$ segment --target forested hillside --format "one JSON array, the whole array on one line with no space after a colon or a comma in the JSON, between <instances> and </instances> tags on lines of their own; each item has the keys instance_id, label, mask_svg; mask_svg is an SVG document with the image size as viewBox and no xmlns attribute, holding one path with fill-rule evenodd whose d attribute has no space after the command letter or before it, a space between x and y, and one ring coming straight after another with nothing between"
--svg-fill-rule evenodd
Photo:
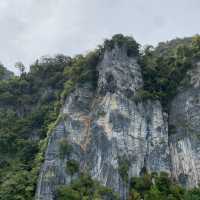
<instances>
[{"instance_id":1,"label":"forested hillside","mask_svg":"<svg viewBox=\"0 0 200 200\"><path fill-rule=\"evenodd\" d=\"M0 62L0 80L3 80L11 78L13 75L14 77L14 74L6 69Z\"/></svg>"}]
</instances>

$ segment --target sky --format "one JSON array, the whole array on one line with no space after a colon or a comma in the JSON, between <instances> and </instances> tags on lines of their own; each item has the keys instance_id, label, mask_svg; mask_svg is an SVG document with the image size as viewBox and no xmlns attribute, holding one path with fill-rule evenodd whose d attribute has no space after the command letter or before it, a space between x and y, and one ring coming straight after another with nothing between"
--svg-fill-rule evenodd
<instances>
[{"instance_id":1,"label":"sky","mask_svg":"<svg viewBox=\"0 0 200 200\"><path fill-rule=\"evenodd\" d=\"M70 56L87 52L95 48L98 44L102 44L103 40L117 33L132 36L142 45L151 44L155 45L159 42L169 40L178 37L185 37L194 35L200 33L200 0L0 0L0 62L9 69L16 72L14 64L19 61L23 62L28 71L29 65L42 56L48 55L52 56L59 53Z\"/></svg>"}]
</instances>

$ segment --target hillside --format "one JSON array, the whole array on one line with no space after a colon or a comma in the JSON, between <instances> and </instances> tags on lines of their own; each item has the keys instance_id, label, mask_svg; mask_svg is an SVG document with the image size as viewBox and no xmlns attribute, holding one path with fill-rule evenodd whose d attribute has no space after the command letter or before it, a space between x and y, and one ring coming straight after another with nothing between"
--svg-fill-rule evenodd
<instances>
[{"instance_id":1,"label":"hillside","mask_svg":"<svg viewBox=\"0 0 200 200\"><path fill-rule=\"evenodd\" d=\"M200 198L200 190L198 186L200 179L200 136L200 111L199 107L200 97L200 36L170 41L166 43L161 43L155 48L149 46L141 53L141 46L131 37L127 37L119 34L106 41L95 50L85 55L79 55L72 58L60 54L52 58L44 57L34 63L30 68L30 72L22 73L20 77L14 76L7 80L0 77L0 200L55 200L67 200L92 199L113 200L117 199L128 200L183 200L196 200Z\"/></svg>"},{"instance_id":2,"label":"hillside","mask_svg":"<svg viewBox=\"0 0 200 200\"><path fill-rule=\"evenodd\" d=\"M0 80L5 80L10 79L13 75L14 77L14 73L13 73L9 71L0 63Z\"/></svg>"}]
</instances>

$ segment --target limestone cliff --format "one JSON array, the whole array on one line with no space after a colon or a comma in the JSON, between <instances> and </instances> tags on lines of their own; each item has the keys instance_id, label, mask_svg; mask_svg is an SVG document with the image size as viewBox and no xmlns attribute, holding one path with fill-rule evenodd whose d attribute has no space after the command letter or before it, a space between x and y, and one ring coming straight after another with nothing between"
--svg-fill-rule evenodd
<instances>
[{"instance_id":1,"label":"limestone cliff","mask_svg":"<svg viewBox=\"0 0 200 200\"><path fill-rule=\"evenodd\" d=\"M87 83L76 87L75 91L68 97L62 110L62 118L52 134L49 140L44 163L41 172L37 193L37 199L42 199L49 200L53 199L55 187L59 184L66 184L70 182L70 177L65 171L65 165L67 157L62 161L59 157L59 142L62 138L66 138L73 146L73 152L72 157L79 161L82 170L88 169L93 178L97 179L105 185L109 186L120 193L123 200L126 196L126 189L120 176L118 171L119 165L119 159L125 157L129 162L129 176L139 176L144 168L150 171L169 171L169 156L168 139L166 119L167 115L162 112L162 108L159 101L135 102L133 97L138 89L142 87L143 83L140 66L138 65L136 57L128 57L126 48L120 48L116 46L113 50L106 51L102 60L97 67L99 75L97 91L93 91L91 85Z\"/></svg>"},{"instance_id":2,"label":"limestone cliff","mask_svg":"<svg viewBox=\"0 0 200 200\"><path fill-rule=\"evenodd\" d=\"M193 70L187 73L191 80L191 85L186 89L180 90L170 105L169 117L163 110L161 103L157 100L136 101L137 91L143 87L143 81L141 73L141 69L138 63L137 56L128 56L126 46L120 48L116 44L114 48L105 51L102 59L97 67L98 77L97 87L95 91L90 83L78 84L75 89L66 99L60 115L60 120L49 138L48 145L45 156L45 160L41 170L37 188L36 200L54 200L56 187L60 184L67 184L78 175L72 177L65 172L66 160L72 159L77 160L80 165L80 170L89 172L92 177L98 180L103 184L112 188L120 194L121 199L126 199L127 191L127 187L125 182L120 175L119 170L120 160L124 159L128 161L129 167L128 171L129 177L138 176L145 170L151 171L165 171L169 173L181 183L187 186L195 186L200 180L200 139L199 135L200 125L200 113L199 104L200 100L199 91L199 75L200 64ZM62 139L66 139L73 147L72 153L68 156L66 155L64 159L59 157L59 143ZM168 121L169 123L169 132L168 129Z\"/></svg>"}]
</instances>

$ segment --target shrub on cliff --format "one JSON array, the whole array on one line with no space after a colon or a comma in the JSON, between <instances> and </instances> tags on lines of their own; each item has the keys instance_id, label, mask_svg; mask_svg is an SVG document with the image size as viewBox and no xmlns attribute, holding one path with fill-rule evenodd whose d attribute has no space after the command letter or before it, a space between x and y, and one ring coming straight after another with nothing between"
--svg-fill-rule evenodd
<instances>
[{"instance_id":1,"label":"shrub on cliff","mask_svg":"<svg viewBox=\"0 0 200 200\"><path fill-rule=\"evenodd\" d=\"M144 89L153 95L148 98L156 98L161 100L165 106L169 101L176 93L177 89L180 85L181 81L185 78L187 71L192 68L194 60L200 55L200 42L199 36L195 36L194 38L185 40L188 42L184 42L184 39L182 40L177 39L177 43L175 40L171 43L170 42L166 43L162 43L157 47L155 49L151 46L147 46L143 53L142 57L140 59L140 64L142 68L142 71L144 83Z\"/></svg>"}]
</instances>

